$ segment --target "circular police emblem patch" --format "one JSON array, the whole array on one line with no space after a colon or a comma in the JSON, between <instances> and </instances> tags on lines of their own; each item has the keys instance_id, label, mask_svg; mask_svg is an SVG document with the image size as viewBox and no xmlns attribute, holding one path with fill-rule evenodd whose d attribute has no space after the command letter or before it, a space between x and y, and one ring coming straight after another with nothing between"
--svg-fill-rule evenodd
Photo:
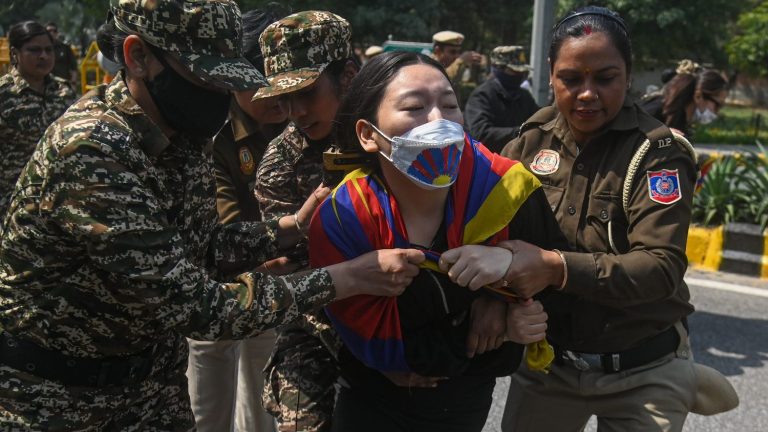
<instances>
[{"instance_id":1,"label":"circular police emblem patch","mask_svg":"<svg viewBox=\"0 0 768 432\"><path fill-rule=\"evenodd\" d=\"M548 175L557 171L559 167L559 163L560 159L559 154L555 151L546 149L540 151L534 158L530 165L531 170L535 173L541 175Z\"/></svg>"},{"instance_id":2,"label":"circular police emblem patch","mask_svg":"<svg viewBox=\"0 0 768 432\"><path fill-rule=\"evenodd\" d=\"M250 175L254 173L255 167L255 162L252 154L247 147L244 146L239 149L239 159L241 172L245 175Z\"/></svg>"}]
</instances>

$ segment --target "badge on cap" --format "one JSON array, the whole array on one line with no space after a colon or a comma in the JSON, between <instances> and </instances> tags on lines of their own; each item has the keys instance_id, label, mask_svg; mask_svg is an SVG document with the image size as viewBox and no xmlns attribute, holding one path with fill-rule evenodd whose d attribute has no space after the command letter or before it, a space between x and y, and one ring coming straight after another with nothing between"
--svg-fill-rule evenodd
<instances>
[{"instance_id":1,"label":"badge on cap","mask_svg":"<svg viewBox=\"0 0 768 432\"><path fill-rule=\"evenodd\" d=\"M649 192L649 196L651 200L662 204L671 204L681 199L681 195L678 170L671 170L649 171L647 173Z\"/></svg>"},{"instance_id":2,"label":"badge on cap","mask_svg":"<svg viewBox=\"0 0 768 432\"><path fill-rule=\"evenodd\" d=\"M531 170L535 173L541 175L548 175L557 171L559 167L560 157L557 151L545 149L540 151L534 158L530 165Z\"/></svg>"},{"instance_id":3,"label":"badge on cap","mask_svg":"<svg viewBox=\"0 0 768 432\"><path fill-rule=\"evenodd\" d=\"M239 156L240 166L241 172L245 175L250 175L254 173L255 167L255 162L252 154L247 147L244 146L239 149Z\"/></svg>"}]
</instances>

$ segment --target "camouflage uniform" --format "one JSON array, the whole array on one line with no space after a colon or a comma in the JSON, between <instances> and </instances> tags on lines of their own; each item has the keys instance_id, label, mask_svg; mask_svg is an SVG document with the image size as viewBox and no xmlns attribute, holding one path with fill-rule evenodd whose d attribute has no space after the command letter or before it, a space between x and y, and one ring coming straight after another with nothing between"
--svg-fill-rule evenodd
<instances>
[{"instance_id":1,"label":"camouflage uniform","mask_svg":"<svg viewBox=\"0 0 768 432\"><path fill-rule=\"evenodd\" d=\"M272 356L265 370L264 407L276 418L279 432L298 431L312 432L329 430L336 394L335 385L339 374L335 359L341 344L323 312L305 315L301 320L280 328ZM328 12L308 11L291 15L269 26L261 35L260 41L265 60L266 77L271 86L259 89L255 98L273 96L297 91L312 84L331 61L349 58L352 54L350 42L351 33L348 23L342 18ZM283 133L270 143L258 168L255 192L264 218L295 213L322 181L322 153L330 142L311 142L294 124L290 124ZM301 258L306 259L306 249L297 251Z\"/></svg>"},{"instance_id":2,"label":"camouflage uniform","mask_svg":"<svg viewBox=\"0 0 768 432\"><path fill-rule=\"evenodd\" d=\"M3 156L0 160L0 226L10 199L10 195L21 171L34 150L36 144L50 124L63 113L75 99L75 94L67 82L52 75L46 76L44 92L41 94L32 89L16 68L11 68L9 72L0 78L0 152Z\"/></svg>"},{"instance_id":3,"label":"camouflage uniform","mask_svg":"<svg viewBox=\"0 0 768 432\"><path fill-rule=\"evenodd\" d=\"M247 337L292 320L331 301L335 293L329 273L321 268L278 278L246 271L230 283L216 282L210 275L220 266L247 268L278 255L276 235L277 221L237 223L223 226L217 224L214 178L211 157L203 152L205 141L178 134L168 139L132 98L121 74L110 85L99 87L82 98L47 130L19 180L0 241L0 337L7 341L0 354L0 424L11 430L97 430L124 431L186 430L194 425L184 374L187 348L183 335L203 340ZM215 16L206 43L216 44L215 25L221 25L222 34L239 35L239 12L230 1L195 2L198 7L182 9L178 1L160 0L147 3L156 19L166 20L175 13ZM88 362L100 364L102 373L137 353L151 362L146 372L109 385L90 384L93 371L74 367ZM255 70L232 75L226 67L217 70L210 57L188 53L187 60L198 60L197 70L212 82L247 89L259 75ZM25 358L24 370L8 361L16 352L23 357L30 346L46 354ZM72 366L72 375L89 376L86 382L71 385L71 376L49 372ZM222 53L221 45L214 50L222 64L231 58L236 64L240 49ZM117 9L135 6L134 0L121 0ZM189 47L189 43L174 43L174 49ZM68 358L64 365L46 360Z\"/></svg>"}]
</instances>

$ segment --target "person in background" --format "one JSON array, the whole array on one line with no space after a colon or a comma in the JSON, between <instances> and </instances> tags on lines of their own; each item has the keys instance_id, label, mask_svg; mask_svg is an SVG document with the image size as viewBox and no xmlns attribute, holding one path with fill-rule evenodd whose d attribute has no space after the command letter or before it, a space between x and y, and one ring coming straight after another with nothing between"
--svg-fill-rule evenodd
<instances>
[{"instance_id":1,"label":"person in background","mask_svg":"<svg viewBox=\"0 0 768 432\"><path fill-rule=\"evenodd\" d=\"M728 81L721 71L710 69L705 69L690 60L683 60L679 64L675 74L664 86L661 90L643 96L639 105L647 112L670 127L680 131L687 136L691 136L693 124L708 124L716 119L720 110L725 104L728 91Z\"/></svg>"},{"instance_id":2,"label":"person in background","mask_svg":"<svg viewBox=\"0 0 768 432\"><path fill-rule=\"evenodd\" d=\"M454 31L446 30L435 33L432 38L433 46L432 57L444 67L452 85L456 90L460 108L463 108L467 98L481 80L480 71L483 56L475 51L462 51L462 45L465 38L463 34Z\"/></svg>"},{"instance_id":3,"label":"person in background","mask_svg":"<svg viewBox=\"0 0 768 432\"><path fill-rule=\"evenodd\" d=\"M268 330L255 337L241 340L203 341L188 339L190 351L187 373L190 397L198 431L231 431L271 432L275 430L274 420L261 406L263 379L262 371L274 344L275 330ZM214 173L216 177L216 201L220 224L262 220L258 202L252 192L256 176L256 169L269 142L281 133L286 124L286 116L274 97L251 101L256 89L234 91L229 110L229 120L215 137L213 145ZM270 24L280 18L273 10L252 10L242 14L244 58L263 74L263 58L259 44L259 35ZM276 269L276 264L264 268L265 272Z\"/></svg>"},{"instance_id":4,"label":"person in background","mask_svg":"<svg viewBox=\"0 0 768 432\"><path fill-rule=\"evenodd\" d=\"M64 42L55 22L47 22L46 29L50 35L54 42L55 61L53 71L54 75L67 81L75 88L79 88L79 74L77 57L69 45Z\"/></svg>"},{"instance_id":5,"label":"person in background","mask_svg":"<svg viewBox=\"0 0 768 432\"><path fill-rule=\"evenodd\" d=\"M257 169L255 191L263 217L268 219L296 212L307 199L314 199L314 191L323 181L323 152L331 146L337 110L352 79L358 72L359 66L350 44L351 30L349 23L342 17L325 11L303 11L288 16L269 26L260 37L266 75L270 85L259 90L254 97L255 102L265 98L276 98L291 122L279 136L270 142ZM323 312L304 315L300 321L279 329L275 347L265 371L264 405L276 419L280 431L329 431L336 391L334 387L338 374L335 358L339 343L330 335L331 329ZM307 266L306 242L301 242L288 256L301 267ZM300 225L303 231L309 227L302 219Z\"/></svg>"},{"instance_id":6,"label":"person in background","mask_svg":"<svg viewBox=\"0 0 768 432\"><path fill-rule=\"evenodd\" d=\"M632 48L627 28L621 16L606 8L589 6L568 13L554 28L549 51L551 81L556 103L539 111L522 126L520 136L505 147L501 155L520 160L541 180L552 208L572 250L562 252L566 278L559 290L546 293L541 300L549 316L547 338L555 350L555 362L547 375L522 367L512 378L501 429L506 432L582 431L590 418L596 415L598 431L680 431L690 410L702 412L696 401L702 370L710 371L729 387L723 375L693 363L688 335L687 316L693 312L689 291L683 277L688 265L685 252L696 176L695 154L689 142L643 111L628 97L632 68ZM525 297L543 286L535 280L550 270L545 266L530 265L509 271L509 289ZM541 249L519 242L512 249L516 260L523 262L542 253Z\"/></svg>"},{"instance_id":7,"label":"person in background","mask_svg":"<svg viewBox=\"0 0 768 432\"><path fill-rule=\"evenodd\" d=\"M510 141L516 137L523 122L536 112L539 108L529 91L525 90L521 86L528 76L530 69L523 46L498 46L493 49L490 56L491 68L490 77L472 92L467 102L464 112L465 125L474 137L485 144L491 151L498 152Z\"/></svg>"},{"instance_id":8,"label":"person in background","mask_svg":"<svg viewBox=\"0 0 768 432\"><path fill-rule=\"evenodd\" d=\"M53 39L40 23L33 21L25 21L11 26L8 35L11 66L10 70L0 78L0 157L0 227L2 226L13 189L20 174L33 152L36 144L48 126L61 115L75 100L76 96L68 82L53 75L54 59Z\"/></svg>"},{"instance_id":9,"label":"person in background","mask_svg":"<svg viewBox=\"0 0 768 432\"><path fill-rule=\"evenodd\" d=\"M98 36L99 49L124 68L112 82L89 92L48 128L17 183L0 244L0 425L9 430L177 431L195 429L185 374L188 362L186 337L202 340L243 339L290 321L335 300L358 294L399 295L417 272L424 253L416 250L380 250L343 264L276 277L255 269L301 239L316 204L311 199L293 215L257 222L218 224L212 161L206 146L227 119L231 92L252 89L266 84L261 74L241 56L241 15L234 0L122 0L111 2L109 24ZM224 267L239 275L225 278L217 269Z\"/></svg>"}]
</instances>

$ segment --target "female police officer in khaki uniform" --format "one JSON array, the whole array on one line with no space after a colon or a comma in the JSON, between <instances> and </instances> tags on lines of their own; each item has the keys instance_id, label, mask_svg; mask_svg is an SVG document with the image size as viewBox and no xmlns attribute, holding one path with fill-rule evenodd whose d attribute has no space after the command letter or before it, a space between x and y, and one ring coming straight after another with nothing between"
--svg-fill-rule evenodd
<instances>
[{"instance_id":1,"label":"female police officer in khaki uniform","mask_svg":"<svg viewBox=\"0 0 768 432\"><path fill-rule=\"evenodd\" d=\"M227 90L242 90L263 85L263 77L241 57L240 13L232 0L113 0L113 19L99 37L102 50L125 67L111 83L88 93L48 129L19 180L3 232L0 263L0 424L12 430L188 430L194 426L184 371L187 365L185 336L206 340L249 337L337 299L357 294L391 295L400 293L419 269L407 262L423 260L423 253L413 250L378 251L345 264L278 277L248 271L299 241L298 225L307 226L314 205L303 206L296 215L263 222L242 222L219 227L217 222L214 179L210 156L204 153L205 142L224 124L230 101ZM217 282L209 274L221 263L242 267L243 273L230 283Z\"/></svg>"},{"instance_id":2,"label":"female police officer in khaki uniform","mask_svg":"<svg viewBox=\"0 0 768 432\"><path fill-rule=\"evenodd\" d=\"M693 310L683 278L687 265L685 249L696 169L689 143L675 138L667 128L634 105L627 96L632 62L631 47L625 24L617 14L604 8L588 7L569 14L555 28L549 53L555 104L539 111L522 127L521 136L507 145L501 154L522 161L540 179L572 251L560 254L566 271L560 289L543 293L545 309L549 315L548 339L555 349L556 359L549 374L523 370L513 376L503 424L504 431L581 431L592 414L597 416L600 431L679 431L695 400L696 379L684 321ZM512 265L506 277L510 284L526 297L542 287L535 281L552 266L524 267ZM518 262L526 262L527 257L552 254L520 243L510 243Z\"/></svg>"}]
</instances>

